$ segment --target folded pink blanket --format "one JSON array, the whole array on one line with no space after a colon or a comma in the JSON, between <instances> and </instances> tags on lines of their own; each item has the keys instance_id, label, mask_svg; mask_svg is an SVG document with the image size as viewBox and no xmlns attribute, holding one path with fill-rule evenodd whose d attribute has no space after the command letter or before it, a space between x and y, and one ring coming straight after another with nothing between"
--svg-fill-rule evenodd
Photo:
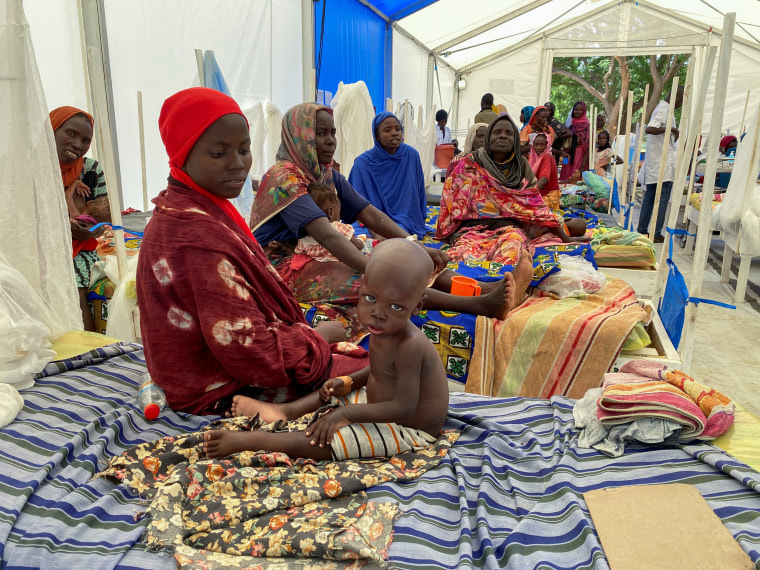
<instances>
[{"instance_id":1,"label":"folded pink blanket","mask_svg":"<svg viewBox=\"0 0 760 570\"><path fill-rule=\"evenodd\" d=\"M735 405L729 398L717 391L699 384L683 372L644 360L633 360L624 365L618 373L605 373L603 394L598 403L597 416L603 424L612 425L630 422L643 417L660 417L680 423L683 427L682 436L686 438L708 440L723 434L733 424Z\"/></svg>"}]
</instances>

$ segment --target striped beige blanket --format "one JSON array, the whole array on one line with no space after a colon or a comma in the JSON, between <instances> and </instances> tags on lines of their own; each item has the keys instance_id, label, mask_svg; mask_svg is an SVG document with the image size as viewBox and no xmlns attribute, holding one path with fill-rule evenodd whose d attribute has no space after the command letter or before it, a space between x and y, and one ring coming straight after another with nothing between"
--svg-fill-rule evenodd
<instances>
[{"instance_id":1,"label":"striped beige blanket","mask_svg":"<svg viewBox=\"0 0 760 570\"><path fill-rule=\"evenodd\" d=\"M489 396L508 397L513 396L547 398L558 395L581 398L588 389L601 386L604 373L609 371L635 324L646 320L647 315L638 303L633 289L621 279L612 279L601 293L561 299L538 290L503 321L482 317L477 320L475 346L465 392Z\"/></svg>"}]
</instances>

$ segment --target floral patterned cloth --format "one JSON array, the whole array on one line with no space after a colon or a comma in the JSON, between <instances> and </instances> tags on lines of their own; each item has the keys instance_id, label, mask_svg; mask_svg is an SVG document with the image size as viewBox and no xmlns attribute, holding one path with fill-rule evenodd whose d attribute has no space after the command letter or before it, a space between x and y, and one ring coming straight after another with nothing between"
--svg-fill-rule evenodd
<instances>
[{"instance_id":1,"label":"floral patterned cloth","mask_svg":"<svg viewBox=\"0 0 760 570\"><path fill-rule=\"evenodd\" d=\"M412 481L440 463L459 436L459 432L446 432L432 445L420 451L403 453L391 458L319 462L309 459L293 459L285 454L262 451L238 453L225 460L206 460L203 454L203 433L209 429L287 431L304 430L315 414L308 414L296 421L261 425L257 418L237 418L217 421L192 434L165 438L137 446L110 461L105 471L97 475L122 483L151 502L147 512L151 517L143 540L153 549L171 551L181 567L198 568L261 567L358 568L369 562L385 567L398 505L391 503L368 502L363 490L386 481Z\"/></svg>"},{"instance_id":2,"label":"floral patterned cloth","mask_svg":"<svg viewBox=\"0 0 760 570\"><path fill-rule=\"evenodd\" d=\"M329 107L312 103L305 103L294 106L283 115L282 127L282 141L277 154L277 163L269 169L262 179L255 197L250 220L250 227L255 230L282 210L300 196L307 193L307 188L310 183L318 182L333 187L332 176L332 167L321 165L317 157L315 128L317 112L323 110L333 114Z\"/></svg>"}]
</instances>

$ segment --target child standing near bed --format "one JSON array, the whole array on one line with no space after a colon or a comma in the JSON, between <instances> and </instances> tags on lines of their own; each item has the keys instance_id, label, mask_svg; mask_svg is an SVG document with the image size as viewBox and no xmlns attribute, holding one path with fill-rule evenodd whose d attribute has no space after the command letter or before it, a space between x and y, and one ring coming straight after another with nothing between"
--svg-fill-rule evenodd
<instances>
[{"instance_id":1,"label":"child standing near bed","mask_svg":"<svg viewBox=\"0 0 760 570\"><path fill-rule=\"evenodd\" d=\"M597 136L597 143L595 157L595 173L600 176L607 177L611 175L613 165L622 164L622 159L614 153L611 147L609 133L605 130L601 130Z\"/></svg>"},{"instance_id":2,"label":"child standing near bed","mask_svg":"<svg viewBox=\"0 0 760 570\"><path fill-rule=\"evenodd\" d=\"M355 236L353 227L340 221L341 204L336 191L327 185L318 183L312 183L306 188L309 194L320 209L325 213L333 228L347 238L357 249L362 250L364 246L364 242ZM333 255L313 237L307 236L298 240L294 253L307 256L319 261L334 261L338 259Z\"/></svg>"},{"instance_id":3,"label":"child standing near bed","mask_svg":"<svg viewBox=\"0 0 760 570\"><path fill-rule=\"evenodd\" d=\"M371 334L369 345L370 366L354 374L328 380L318 391L290 403L272 404L238 396L233 403L232 414L252 416L260 414L263 421L289 420L317 410L326 402L332 403L305 432L242 432L219 430L206 432L204 447L208 458L221 458L244 450L266 450L283 452L292 457L305 457L319 460L387 456L427 446L435 440L442 430L448 409L448 392L446 376L441 360L432 343L409 319L424 305L426 287L433 270L433 263L420 247L406 240L390 239L376 246L367 264L358 307L358 318ZM404 271L397 270L401 259L404 264Z\"/></svg>"}]
</instances>

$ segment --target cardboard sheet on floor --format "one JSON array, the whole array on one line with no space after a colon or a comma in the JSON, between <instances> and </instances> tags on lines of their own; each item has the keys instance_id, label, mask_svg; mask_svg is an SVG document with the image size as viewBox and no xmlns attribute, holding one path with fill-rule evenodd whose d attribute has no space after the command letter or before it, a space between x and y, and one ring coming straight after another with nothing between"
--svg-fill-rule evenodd
<instances>
[{"instance_id":1,"label":"cardboard sheet on floor","mask_svg":"<svg viewBox=\"0 0 760 570\"><path fill-rule=\"evenodd\" d=\"M584 496L611 570L672 570L687 569L691 570L720 568L751 569L755 566L701 495L697 488L687 484L665 484L609 488L586 492Z\"/></svg>"}]
</instances>

